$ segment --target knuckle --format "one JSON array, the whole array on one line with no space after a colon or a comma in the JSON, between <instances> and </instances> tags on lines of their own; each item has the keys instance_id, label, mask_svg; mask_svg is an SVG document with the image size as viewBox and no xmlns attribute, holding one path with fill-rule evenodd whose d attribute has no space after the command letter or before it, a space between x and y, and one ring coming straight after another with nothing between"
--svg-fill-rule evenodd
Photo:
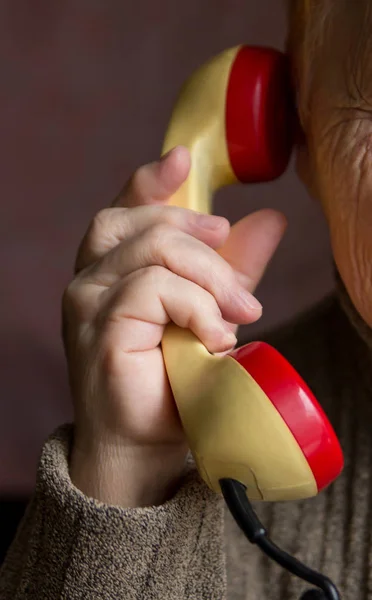
<instances>
[{"instance_id":1,"label":"knuckle","mask_svg":"<svg viewBox=\"0 0 372 600\"><path fill-rule=\"evenodd\" d=\"M110 213L112 209L104 208L97 213L93 218L89 226L83 241L80 246L76 263L79 264L81 259L81 255L88 251L94 251L100 244L102 239L105 239L107 230L111 221L111 215Z\"/></svg>"},{"instance_id":2,"label":"knuckle","mask_svg":"<svg viewBox=\"0 0 372 600\"><path fill-rule=\"evenodd\" d=\"M110 227L112 220L113 213L113 209L108 208L104 208L97 213L94 217L89 228L88 233L88 239L91 245L95 244L101 239L107 237L107 231Z\"/></svg>"},{"instance_id":3,"label":"knuckle","mask_svg":"<svg viewBox=\"0 0 372 600\"><path fill-rule=\"evenodd\" d=\"M204 284L203 282L204 287L208 290L216 301L221 301L225 302L229 300L232 291L235 287L233 272L221 262L220 257L214 256L207 256L205 261L200 261L199 268L203 278Z\"/></svg>"},{"instance_id":4,"label":"knuckle","mask_svg":"<svg viewBox=\"0 0 372 600\"><path fill-rule=\"evenodd\" d=\"M171 226L179 226L180 222L186 220L189 216L192 211L180 207L174 206L163 206L159 205L154 207L155 211L156 210L158 221Z\"/></svg>"},{"instance_id":5,"label":"knuckle","mask_svg":"<svg viewBox=\"0 0 372 600\"><path fill-rule=\"evenodd\" d=\"M121 208L105 208L101 210L96 214L91 222L86 235L79 249L78 255L76 263L79 264L81 257L87 253L93 253L94 256L97 253L107 252L120 242L128 233L129 223L127 211L131 209Z\"/></svg>"},{"instance_id":6,"label":"knuckle","mask_svg":"<svg viewBox=\"0 0 372 600\"><path fill-rule=\"evenodd\" d=\"M99 231L103 229L107 226L107 224L111 219L112 209L108 208L104 208L97 212L92 221L91 227L93 230L97 230Z\"/></svg>"},{"instance_id":7,"label":"knuckle","mask_svg":"<svg viewBox=\"0 0 372 600\"><path fill-rule=\"evenodd\" d=\"M141 293L143 293L143 288L156 287L167 279L171 274L167 269L159 265L149 265L133 272L127 276L121 289L122 293L133 294L131 293L139 294L140 292L139 288L142 289Z\"/></svg>"},{"instance_id":8,"label":"knuckle","mask_svg":"<svg viewBox=\"0 0 372 600\"><path fill-rule=\"evenodd\" d=\"M150 246L153 252L157 254L162 253L169 243L170 238L174 239L175 229L169 223L165 222L161 222L155 224L149 228L147 232L148 240Z\"/></svg>"},{"instance_id":9,"label":"knuckle","mask_svg":"<svg viewBox=\"0 0 372 600\"><path fill-rule=\"evenodd\" d=\"M214 269L213 266L210 271L210 275L211 279L216 287L222 291L224 295L230 296L232 291L232 290L236 288L236 279L233 268L224 260L219 260L217 266L216 264Z\"/></svg>"},{"instance_id":10,"label":"knuckle","mask_svg":"<svg viewBox=\"0 0 372 600\"><path fill-rule=\"evenodd\" d=\"M81 296L80 291L81 287L78 283L77 279L73 279L64 290L62 298L62 303L63 311L67 313L76 312L81 303Z\"/></svg>"},{"instance_id":11,"label":"knuckle","mask_svg":"<svg viewBox=\"0 0 372 600\"><path fill-rule=\"evenodd\" d=\"M151 285L153 284L157 284L165 279L169 276L169 271L165 268L160 265L151 265L144 268L137 272L142 281Z\"/></svg>"},{"instance_id":12,"label":"knuckle","mask_svg":"<svg viewBox=\"0 0 372 600\"><path fill-rule=\"evenodd\" d=\"M215 296L208 292L205 293L204 305L202 308L203 315L207 315L207 318L210 322L215 321L216 317L222 317L222 313ZM199 305L198 308L199 310Z\"/></svg>"},{"instance_id":13,"label":"knuckle","mask_svg":"<svg viewBox=\"0 0 372 600\"><path fill-rule=\"evenodd\" d=\"M194 283L194 288L189 296L191 314L191 318L197 320L206 324L215 321L216 317L223 316L214 295Z\"/></svg>"},{"instance_id":14,"label":"knuckle","mask_svg":"<svg viewBox=\"0 0 372 600\"><path fill-rule=\"evenodd\" d=\"M134 172L131 178L130 186L132 193L141 195L144 188L144 185L147 177L148 171L148 165L142 165Z\"/></svg>"}]
</instances>

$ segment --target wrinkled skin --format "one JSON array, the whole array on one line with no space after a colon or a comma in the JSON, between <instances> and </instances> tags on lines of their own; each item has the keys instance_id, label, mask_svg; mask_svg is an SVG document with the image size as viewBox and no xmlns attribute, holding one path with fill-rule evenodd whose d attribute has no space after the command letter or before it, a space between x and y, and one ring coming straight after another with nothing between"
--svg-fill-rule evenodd
<instances>
[{"instance_id":1,"label":"wrinkled skin","mask_svg":"<svg viewBox=\"0 0 372 600\"><path fill-rule=\"evenodd\" d=\"M372 3L367 1L334 0L334 5L322 39L311 58L310 83L302 81L304 71L301 61L306 59L296 45L290 50L297 77L298 102L300 119L305 136L298 153L298 171L313 196L321 202L329 226L334 258L339 272L354 305L361 316L368 325L372 326L372 104Z\"/></svg>"}]
</instances>

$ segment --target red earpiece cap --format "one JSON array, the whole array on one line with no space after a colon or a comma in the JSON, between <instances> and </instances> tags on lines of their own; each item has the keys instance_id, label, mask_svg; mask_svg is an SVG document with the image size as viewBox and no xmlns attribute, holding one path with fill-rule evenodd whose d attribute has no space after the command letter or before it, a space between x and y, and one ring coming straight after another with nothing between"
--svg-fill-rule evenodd
<instances>
[{"instance_id":1,"label":"red earpiece cap","mask_svg":"<svg viewBox=\"0 0 372 600\"><path fill-rule=\"evenodd\" d=\"M292 150L294 133L294 111L291 92L288 58L280 52L272 49L242 46L237 55L230 72L226 102L226 138L231 166L238 180L247 183L270 181L280 176L286 170Z\"/></svg>"},{"instance_id":2,"label":"red earpiece cap","mask_svg":"<svg viewBox=\"0 0 372 600\"><path fill-rule=\"evenodd\" d=\"M262 342L254 342L232 351L229 355L239 362L254 379L261 388L280 414L299 445L313 473L319 491L334 481L342 471L344 463L343 454L337 437L325 413L308 387L296 371L282 355L270 345Z\"/></svg>"}]
</instances>

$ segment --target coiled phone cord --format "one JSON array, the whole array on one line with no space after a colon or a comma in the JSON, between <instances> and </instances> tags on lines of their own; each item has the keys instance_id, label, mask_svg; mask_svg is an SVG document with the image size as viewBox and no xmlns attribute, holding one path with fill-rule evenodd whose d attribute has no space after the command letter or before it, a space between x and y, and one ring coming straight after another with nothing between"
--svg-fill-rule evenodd
<instances>
[{"instance_id":1,"label":"coiled phone cord","mask_svg":"<svg viewBox=\"0 0 372 600\"><path fill-rule=\"evenodd\" d=\"M267 532L260 522L249 501L246 492L246 487L241 483L233 479L220 479L221 490L226 503L233 517L250 542L257 545L264 553L284 568L296 576L321 589L310 589L302 595L301 600L342 600L336 587L330 579L323 575L317 572L312 570L274 544L267 536Z\"/></svg>"}]
</instances>

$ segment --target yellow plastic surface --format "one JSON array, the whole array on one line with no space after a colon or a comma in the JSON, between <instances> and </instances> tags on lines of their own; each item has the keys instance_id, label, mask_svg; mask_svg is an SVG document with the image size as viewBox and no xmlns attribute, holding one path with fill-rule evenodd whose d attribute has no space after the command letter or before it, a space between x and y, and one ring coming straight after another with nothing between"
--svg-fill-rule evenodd
<instances>
[{"instance_id":1,"label":"yellow plastic surface","mask_svg":"<svg viewBox=\"0 0 372 600\"><path fill-rule=\"evenodd\" d=\"M246 485L249 498L259 500L285 500L309 497L317 494L317 486L311 470L298 444L284 421L263 391L241 365L234 358L213 356L192 332L170 324L165 331L162 342L162 350L170 383L190 447L201 475L211 489L220 492L219 479L231 476ZM182 144L190 149L192 161L191 172L186 182L172 198L170 204L206 213L212 212L212 193L219 188L237 181L230 164L225 137L225 102L230 71L240 46L223 53L199 69L185 85L174 109L163 147L163 154L175 146Z\"/></svg>"},{"instance_id":2,"label":"yellow plastic surface","mask_svg":"<svg viewBox=\"0 0 372 600\"><path fill-rule=\"evenodd\" d=\"M238 183L230 164L225 134L225 114L226 94L231 67L240 47L236 47L223 53L201 67L184 85L174 108L165 138L163 149L163 154L177 145L184 145L190 150L192 163L190 173L186 181L172 198L171 204L205 213L210 213L212 209L211 202L213 192L225 185Z\"/></svg>"},{"instance_id":3,"label":"yellow plastic surface","mask_svg":"<svg viewBox=\"0 0 372 600\"><path fill-rule=\"evenodd\" d=\"M166 342L162 348L172 388L191 449L202 477L213 490L220 492L219 478L230 477L237 479L247 486L249 498L256 500L286 500L290 498L304 498L316 495L317 485L311 470L295 439L280 415L257 383L237 361L229 356L221 357L213 356L190 331L184 330L172 324L168 326Z\"/></svg>"}]
</instances>

